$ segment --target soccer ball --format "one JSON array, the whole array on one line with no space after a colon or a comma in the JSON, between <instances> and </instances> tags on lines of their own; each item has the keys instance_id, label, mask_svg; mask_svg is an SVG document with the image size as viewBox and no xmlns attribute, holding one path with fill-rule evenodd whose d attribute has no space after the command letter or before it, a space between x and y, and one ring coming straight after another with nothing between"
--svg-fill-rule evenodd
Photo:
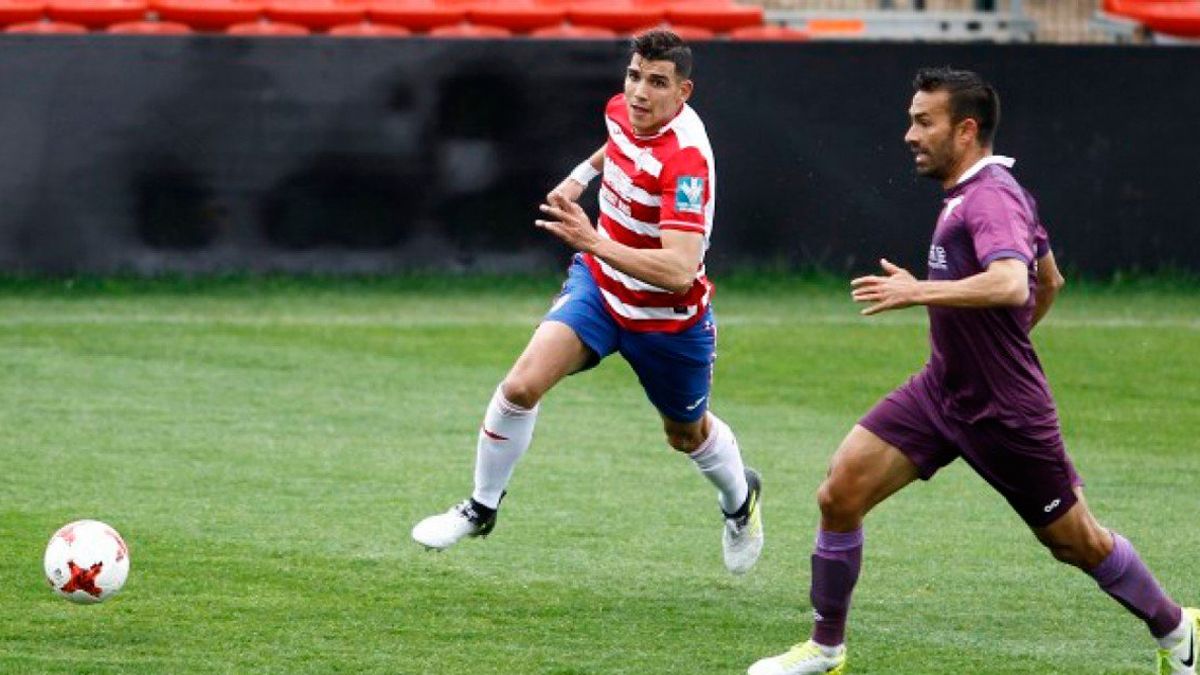
<instances>
[{"instance_id":1,"label":"soccer ball","mask_svg":"<svg viewBox=\"0 0 1200 675\"><path fill-rule=\"evenodd\" d=\"M53 535L46 548L44 559L44 569L47 580L56 593L70 601L83 604L98 603L117 593L125 583L129 572L130 560L128 548L120 535L105 523L93 520L80 520L66 524Z\"/></svg>"}]
</instances>

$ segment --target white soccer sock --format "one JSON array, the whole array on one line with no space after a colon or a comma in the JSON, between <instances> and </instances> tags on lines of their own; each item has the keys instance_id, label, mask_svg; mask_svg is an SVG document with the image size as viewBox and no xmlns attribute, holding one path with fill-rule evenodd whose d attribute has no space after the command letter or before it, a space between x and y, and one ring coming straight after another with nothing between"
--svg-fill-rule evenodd
<instances>
[{"instance_id":1,"label":"white soccer sock","mask_svg":"<svg viewBox=\"0 0 1200 675\"><path fill-rule=\"evenodd\" d=\"M517 462L530 445L537 415L538 405L531 409L522 408L506 399L501 387L498 387L489 404L478 436L473 498L476 502L493 509L497 508Z\"/></svg>"},{"instance_id":2,"label":"white soccer sock","mask_svg":"<svg viewBox=\"0 0 1200 675\"><path fill-rule=\"evenodd\" d=\"M734 513L742 506L748 495L748 487L745 477L745 471L738 444L731 428L709 411L710 429L708 437L696 450L688 455L695 463L700 472L719 490L719 503L724 513Z\"/></svg>"},{"instance_id":3,"label":"white soccer sock","mask_svg":"<svg viewBox=\"0 0 1200 675\"><path fill-rule=\"evenodd\" d=\"M1181 620L1179 625L1169 633L1160 638L1155 639L1161 649L1173 649L1179 645L1188 635L1191 628L1191 617L1185 612L1181 612Z\"/></svg>"}]
</instances>

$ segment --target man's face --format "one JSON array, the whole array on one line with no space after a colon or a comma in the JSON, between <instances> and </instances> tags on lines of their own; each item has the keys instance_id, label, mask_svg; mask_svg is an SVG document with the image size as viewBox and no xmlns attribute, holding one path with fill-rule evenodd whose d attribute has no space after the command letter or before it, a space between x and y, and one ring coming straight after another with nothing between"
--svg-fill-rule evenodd
<instances>
[{"instance_id":1,"label":"man's face","mask_svg":"<svg viewBox=\"0 0 1200 675\"><path fill-rule=\"evenodd\" d=\"M970 119L954 124L951 117L949 92L941 90L931 92L916 91L909 110L910 125L904 139L914 154L915 167L917 174L939 180L946 180L957 167L963 155L974 141L974 136L963 126L975 123Z\"/></svg>"},{"instance_id":2,"label":"man's face","mask_svg":"<svg viewBox=\"0 0 1200 675\"><path fill-rule=\"evenodd\" d=\"M634 54L626 72L624 92L626 97L627 111L634 131L640 135L653 134L674 117L692 92L692 81L678 78L674 62L665 60L661 61L644 60L639 54Z\"/></svg>"}]
</instances>

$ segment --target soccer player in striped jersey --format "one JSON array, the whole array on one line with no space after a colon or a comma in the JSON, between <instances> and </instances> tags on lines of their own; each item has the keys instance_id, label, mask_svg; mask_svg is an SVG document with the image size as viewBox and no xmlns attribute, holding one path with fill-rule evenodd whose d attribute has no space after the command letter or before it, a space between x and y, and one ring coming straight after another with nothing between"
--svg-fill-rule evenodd
<instances>
[{"instance_id":1,"label":"soccer player in striped jersey","mask_svg":"<svg viewBox=\"0 0 1200 675\"><path fill-rule=\"evenodd\" d=\"M687 455L716 489L724 521L722 540L725 566L734 574L746 573L756 562L762 549L761 478L745 465L732 429L708 409L717 329L709 302L713 290L703 263L713 225L715 182L713 155L703 123L687 102L693 91L691 49L670 31L653 30L634 38L623 91L605 106L608 141L548 194L536 224L577 250L562 290L525 349L493 395L478 436L473 494L447 512L423 519L413 528L412 538L431 549L444 549L466 537L490 534L515 465L530 445L540 399L564 377L589 369L616 351L630 363L651 403L659 410L669 446ZM587 184L601 176L597 227L577 202Z\"/></svg>"},{"instance_id":2,"label":"soccer player in striped jersey","mask_svg":"<svg viewBox=\"0 0 1200 675\"><path fill-rule=\"evenodd\" d=\"M864 518L872 508L918 478L926 480L960 456L1006 500L1056 559L1082 569L1105 592L1145 624L1158 645L1158 672L1162 675L1195 675L1200 613L1181 607L1167 595L1128 540L1098 523L1083 498L1082 483L1064 447L1054 399L1028 333L1048 311L1062 280L1032 197L1010 173L1013 159L992 154L993 136L999 121L999 98L994 88L973 72L939 68L917 73L905 140L913 153L917 173L938 180L947 192L929 251L927 280L918 280L905 270L883 259L883 273L853 280L853 299L866 304L865 315L917 305L928 306L932 353L924 369L885 397L854 426L832 458L830 472L817 493L821 517L812 563L810 594L815 620L811 638L782 654L761 660L749 668L749 675L805 675L846 671L845 631L852 593L862 565Z\"/></svg>"}]
</instances>

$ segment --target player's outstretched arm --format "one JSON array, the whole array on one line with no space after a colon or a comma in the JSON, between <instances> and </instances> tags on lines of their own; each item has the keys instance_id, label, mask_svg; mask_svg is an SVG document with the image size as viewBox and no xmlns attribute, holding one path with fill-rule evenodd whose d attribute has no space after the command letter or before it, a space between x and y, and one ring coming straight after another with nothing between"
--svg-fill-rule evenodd
<instances>
[{"instance_id":1,"label":"player's outstretched arm","mask_svg":"<svg viewBox=\"0 0 1200 675\"><path fill-rule=\"evenodd\" d=\"M549 203L540 206L547 220L535 220L535 225L550 232L577 250L592 254L618 270L639 280L666 290L678 293L686 292L694 282L703 252L704 238L700 233L666 230L661 233L662 249L640 249L627 246L603 237L599 234L582 208L564 197L551 193L548 197Z\"/></svg>"},{"instance_id":2,"label":"player's outstretched arm","mask_svg":"<svg viewBox=\"0 0 1200 675\"><path fill-rule=\"evenodd\" d=\"M550 195L557 194L572 202L576 202L592 180L602 172L605 152L605 145L596 150L589 158L575 167L569 175L547 194L547 201L550 202Z\"/></svg>"},{"instance_id":3,"label":"player's outstretched arm","mask_svg":"<svg viewBox=\"0 0 1200 675\"><path fill-rule=\"evenodd\" d=\"M870 304L860 312L866 315L918 305L931 305L973 308L1011 306L1021 306L1028 298L1028 268L1022 260L1005 258L992 262L984 272L963 279L951 281L919 281L909 272L885 259L880 261L884 274L864 276L852 280L852 298L857 302Z\"/></svg>"},{"instance_id":4,"label":"player's outstretched arm","mask_svg":"<svg viewBox=\"0 0 1200 675\"><path fill-rule=\"evenodd\" d=\"M1038 260L1037 273L1038 281L1035 296L1035 307L1031 327L1036 326L1049 311L1059 292L1065 283L1065 280L1057 266L1053 252L1048 252Z\"/></svg>"}]
</instances>

